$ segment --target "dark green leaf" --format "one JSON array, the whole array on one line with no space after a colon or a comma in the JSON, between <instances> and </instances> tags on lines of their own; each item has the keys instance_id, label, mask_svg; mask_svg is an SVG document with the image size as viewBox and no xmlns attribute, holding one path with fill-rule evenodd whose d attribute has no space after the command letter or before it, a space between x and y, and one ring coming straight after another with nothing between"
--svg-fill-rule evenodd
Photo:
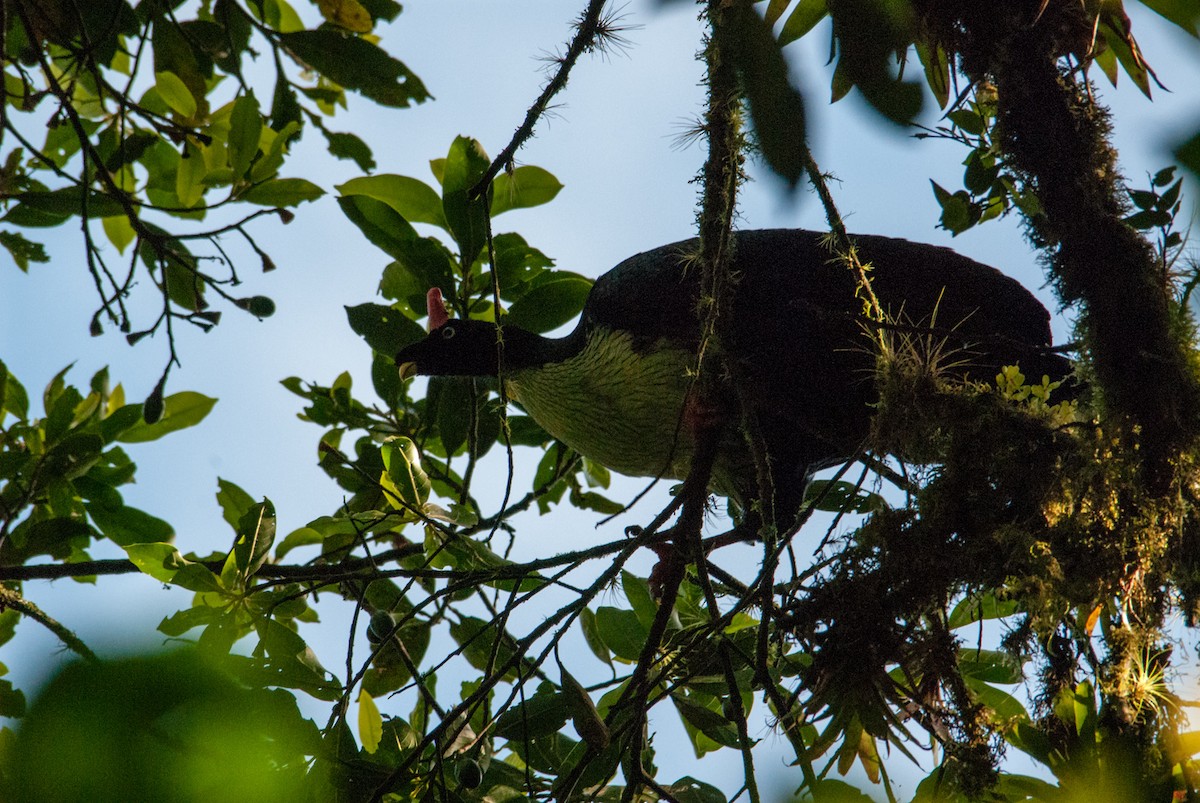
<instances>
[{"instance_id":1,"label":"dark green leaf","mask_svg":"<svg viewBox=\"0 0 1200 803\"><path fill-rule=\"evenodd\" d=\"M818 505L816 509L831 512L866 513L876 512L887 508L886 501L878 494L859 488L855 484L842 481L814 480L805 488L805 503Z\"/></svg>"},{"instance_id":2,"label":"dark green leaf","mask_svg":"<svg viewBox=\"0 0 1200 803\"><path fill-rule=\"evenodd\" d=\"M134 404L126 404L116 410L100 423L100 432L106 444L113 442L122 434L140 421L142 416L142 405Z\"/></svg>"},{"instance_id":3,"label":"dark green leaf","mask_svg":"<svg viewBox=\"0 0 1200 803\"><path fill-rule=\"evenodd\" d=\"M1177 25L1193 37L1200 35L1200 8L1191 0L1142 0L1143 4L1173 23Z\"/></svg>"},{"instance_id":4,"label":"dark green leaf","mask_svg":"<svg viewBox=\"0 0 1200 803\"><path fill-rule=\"evenodd\" d=\"M253 575L266 559L274 543L276 531L276 517L273 505L267 498L260 503L253 504L240 518L237 527L239 537L234 549L235 562L244 577Z\"/></svg>"},{"instance_id":5,"label":"dark green leaf","mask_svg":"<svg viewBox=\"0 0 1200 803\"><path fill-rule=\"evenodd\" d=\"M158 630L168 636L178 637L195 628L211 624L224 615L220 609L203 605L179 611L163 619L158 626Z\"/></svg>"},{"instance_id":6,"label":"dark green leaf","mask_svg":"<svg viewBox=\"0 0 1200 803\"><path fill-rule=\"evenodd\" d=\"M423 328L394 308L377 304L368 303L345 308L351 329L366 340L373 350L385 356L390 357L406 346L425 338L425 332Z\"/></svg>"},{"instance_id":7,"label":"dark green leaf","mask_svg":"<svg viewBox=\"0 0 1200 803\"><path fill-rule=\"evenodd\" d=\"M953 608L948 620L948 627L953 630L982 620L997 619L1009 616L1020 610L1020 603L1015 600L998 600L994 591L966 597Z\"/></svg>"},{"instance_id":8,"label":"dark green leaf","mask_svg":"<svg viewBox=\"0 0 1200 803\"><path fill-rule=\"evenodd\" d=\"M470 266L479 254L485 239L485 219L488 209L483 198L470 199L469 194L489 166L489 161L480 144L475 140L460 136L454 140L447 156L442 177L443 189L442 207L447 224L458 245L464 266Z\"/></svg>"},{"instance_id":9,"label":"dark green leaf","mask_svg":"<svg viewBox=\"0 0 1200 803\"><path fill-rule=\"evenodd\" d=\"M943 108L948 104L951 85L951 74L949 57L944 49L939 45L931 46L923 40L918 40L915 44L918 57L924 68L926 81L938 104L939 108Z\"/></svg>"},{"instance_id":10,"label":"dark green leaf","mask_svg":"<svg viewBox=\"0 0 1200 803\"><path fill-rule=\"evenodd\" d=\"M730 25L725 29L730 35L729 43L734 64L739 73L759 146L769 166L791 186L795 185L803 173L807 158L804 103L801 94L789 82L788 65L769 26L748 4L737 4L726 10L730 17Z\"/></svg>"},{"instance_id":11,"label":"dark green leaf","mask_svg":"<svg viewBox=\"0 0 1200 803\"><path fill-rule=\"evenodd\" d=\"M241 200L257 205L275 207L284 207L295 206L303 202L315 200L324 194L324 190L306 179L298 178L282 178L268 180L252 187L240 196Z\"/></svg>"},{"instance_id":12,"label":"dark green leaf","mask_svg":"<svg viewBox=\"0 0 1200 803\"><path fill-rule=\"evenodd\" d=\"M439 437L447 457L454 455L466 444L472 417L473 401L476 395L473 391L473 382L470 378L458 377L431 377L427 397L435 411Z\"/></svg>"},{"instance_id":13,"label":"dark green leaf","mask_svg":"<svg viewBox=\"0 0 1200 803\"><path fill-rule=\"evenodd\" d=\"M365 96L385 106L404 107L427 100L429 96L422 82L402 63L368 41L330 29L282 33L279 38L285 47L300 59L337 84L360 92Z\"/></svg>"},{"instance_id":14,"label":"dark green leaf","mask_svg":"<svg viewBox=\"0 0 1200 803\"><path fill-rule=\"evenodd\" d=\"M1178 146L1174 152L1176 159L1196 177L1200 177L1200 130Z\"/></svg>"},{"instance_id":15,"label":"dark green leaf","mask_svg":"<svg viewBox=\"0 0 1200 803\"><path fill-rule=\"evenodd\" d=\"M801 38L828 15L827 0L799 0L781 29L778 40L781 47Z\"/></svg>"},{"instance_id":16,"label":"dark green leaf","mask_svg":"<svg viewBox=\"0 0 1200 803\"><path fill-rule=\"evenodd\" d=\"M639 618L633 611L603 606L596 611L596 633L613 654L628 661L636 661L640 655L647 635L647 630L643 627Z\"/></svg>"},{"instance_id":17,"label":"dark green leaf","mask_svg":"<svg viewBox=\"0 0 1200 803\"><path fill-rule=\"evenodd\" d=\"M60 217L64 219L69 216L83 214L85 202L89 217L107 217L123 215L125 210L116 200L106 195L91 190L85 196L79 187L73 186L51 191L35 191L20 193L14 197L21 203L5 216L5 220L13 221L15 211L23 207L53 217ZM41 224L21 222L17 225L57 225L53 223Z\"/></svg>"},{"instance_id":18,"label":"dark green leaf","mask_svg":"<svg viewBox=\"0 0 1200 803\"><path fill-rule=\"evenodd\" d=\"M380 248L394 258L401 261L412 251L411 243L418 238L417 233L403 216L397 212L388 203L363 195L344 195L338 198L338 203L344 213L366 236L370 242Z\"/></svg>"},{"instance_id":19,"label":"dark green leaf","mask_svg":"<svg viewBox=\"0 0 1200 803\"><path fill-rule=\"evenodd\" d=\"M230 130L228 136L229 163L235 180L243 178L249 170L251 162L258 153L262 127L262 118L257 100L252 90L236 98L230 118Z\"/></svg>"},{"instance_id":20,"label":"dark green leaf","mask_svg":"<svg viewBox=\"0 0 1200 803\"><path fill-rule=\"evenodd\" d=\"M174 536L174 531L170 524L143 511L125 505L115 508L109 508L96 502L86 502L84 506L100 531L113 542L123 547L132 544L162 542L170 541Z\"/></svg>"},{"instance_id":21,"label":"dark green leaf","mask_svg":"<svg viewBox=\"0 0 1200 803\"><path fill-rule=\"evenodd\" d=\"M626 570L622 570L621 575L622 588L626 597L645 631L649 631L658 612L658 605L651 594L648 582Z\"/></svg>"},{"instance_id":22,"label":"dark green leaf","mask_svg":"<svg viewBox=\"0 0 1200 803\"><path fill-rule=\"evenodd\" d=\"M1129 193L1131 199L1138 208L1143 210L1152 209L1155 205L1158 197L1155 192L1144 190L1130 190Z\"/></svg>"},{"instance_id":23,"label":"dark green leaf","mask_svg":"<svg viewBox=\"0 0 1200 803\"><path fill-rule=\"evenodd\" d=\"M4 388L2 393L3 403L3 409L23 421L28 419L28 397L25 389L18 379L5 369L4 374Z\"/></svg>"},{"instance_id":24,"label":"dark green leaf","mask_svg":"<svg viewBox=\"0 0 1200 803\"><path fill-rule=\"evenodd\" d=\"M575 318L581 310L592 285L592 281L573 275L566 275L535 287L510 306L506 322L539 333L547 332Z\"/></svg>"},{"instance_id":25,"label":"dark green leaf","mask_svg":"<svg viewBox=\"0 0 1200 803\"><path fill-rule=\"evenodd\" d=\"M270 126L274 131L279 132L292 123L299 125L303 122L301 110L295 92L289 84L285 73L280 69L277 75L270 114ZM366 167L362 169L370 169Z\"/></svg>"},{"instance_id":26,"label":"dark green leaf","mask_svg":"<svg viewBox=\"0 0 1200 803\"><path fill-rule=\"evenodd\" d=\"M599 633L595 613L589 608L584 608L580 614L580 623L585 640L595 656L611 668L613 663L611 653Z\"/></svg>"},{"instance_id":27,"label":"dark green leaf","mask_svg":"<svg viewBox=\"0 0 1200 803\"><path fill-rule=\"evenodd\" d=\"M741 745L736 726L721 714L686 699L679 695L672 695L672 701L685 721L697 730L719 745L736 748Z\"/></svg>"},{"instance_id":28,"label":"dark green leaf","mask_svg":"<svg viewBox=\"0 0 1200 803\"><path fill-rule=\"evenodd\" d=\"M1171 221L1171 216L1169 212L1156 209L1148 209L1132 214L1123 220L1130 226L1139 230L1148 230L1168 225Z\"/></svg>"},{"instance_id":29,"label":"dark green leaf","mask_svg":"<svg viewBox=\"0 0 1200 803\"><path fill-rule=\"evenodd\" d=\"M363 140L354 134L338 132L333 132L322 129L322 133L326 137L329 153L339 159L351 159L362 171L370 171L375 169L376 165L371 149Z\"/></svg>"},{"instance_id":30,"label":"dark green leaf","mask_svg":"<svg viewBox=\"0 0 1200 803\"><path fill-rule=\"evenodd\" d=\"M949 112L946 116L955 126L965 133L977 137L985 131L985 122L981 116L976 110L968 108L961 108Z\"/></svg>"},{"instance_id":31,"label":"dark green leaf","mask_svg":"<svg viewBox=\"0 0 1200 803\"><path fill-rule=\"evenodd\" d=\"M686 776L665 787L677 803L727 803L727 798L719 789L707 783ZM819 800L826 801L825 797Z\"/></svg>"},{"instance_id":32,"label":"dark green leaf","mask_svg":"<svg viewBox=\"0 0 1200 803\"><path fill-rule=\"evenodd\" d=\"M959 651L959 667L964 677L973 678L984 682L1010 685L1020 683L1025 679L1021 663L1007 652L962 647Z\"/></svg>"},{"instance_id":33,"label":"dark green leaf","mask_svg":"<svg viewBox=\"0 0 1200 803\"><path fill-rule=\"evenodd\" d=\"M505 233L494 236L494 246L496 254L495 270L499 281L501 298L511 302L523 294L528 284L546 269L553 267L554 262L537 249L530 246L520 235L512 233Z\"/></svg>"},{"instance_id":34,"label":"dark green leaf","mask_svg":"<svg viewBox=\"0 0 1200 803\"><path fill-rule=\"evenodd\" d=\"M19 233L6 230L0 232L0 245L7 249L15 263L23 272L27 272L30 262L45 263L49 261L43 245L29 240Z\"/></svg>"},{"instance_id":35,"label":"dark green leaf","mask_svg":"<svg viewBox=\"0 0 1200 803\"><path fill-rule=\"evenodd\" d=\"M191 104L192 114L172 106L186 117L208 114L207 93L207 78L212 74L211 63L204 57L205 65L192 47L192 43L179 26L163 17L153 27L153 69L156 76L169 75L180 84L187 98L180 96L176 100L183 108ZM171 99L163 95L163 100L171 105Z\"/></svg>"},{"instance_id":36,"label":"dark green leaf","mask_svg":"<svg viewBox=\"0 0 1200 803\"><path fill-rule=\"evenodd\" d=\"M973 677L965 677L964 682L974 695L978 702L990 708L1001 721L1017 719L1028 720L1028 714L1022 704L1010 694L993 686L981 679Z\"/></svg>"},{"instance_id":37,"label":"dark green leaf","mask_svg":"<svg viewBox=\"0 0 1200 803\"><path fill-rule=\"evenodd\" d=\"M509 740L524 741L550 735L564 727L570 715L570 708L566 696L560 693L540 691L523 702L509 708L497 718L495 732L498 737Z\"/></svg>"}]
</instances>

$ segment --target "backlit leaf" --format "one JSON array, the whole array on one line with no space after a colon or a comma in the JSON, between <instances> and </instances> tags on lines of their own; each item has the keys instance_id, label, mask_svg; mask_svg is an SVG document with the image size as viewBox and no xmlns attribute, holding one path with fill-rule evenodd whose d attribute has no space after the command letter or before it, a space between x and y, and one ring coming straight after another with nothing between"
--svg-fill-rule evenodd
<instances>
[{"instance_id":1,"label":"backlit leaf","mask_svg":"<svg viewBox=\"0 0 1200 803\"><path fill-rule=\"evenodd\" d=\"M166 71L155 73L155 87L162 100L174 111L183 117L189 119L195 117L197 110L196 100L182 79L173 72Z\"/></svg>"},{"instance_id":2,"label":"backlit leaf","mask_svg":"<svg viewBox=\"0 0 1200 803\"><path fill-rule=\"evenodd\" d=\"M218 400L193 391L184 391L165 398L162 416L153 425L142 422L131 427L118 437L119 441L127 443L143 442L155 440L171 432L194 426L204 419Z\"/></svg>"}]
</instances>

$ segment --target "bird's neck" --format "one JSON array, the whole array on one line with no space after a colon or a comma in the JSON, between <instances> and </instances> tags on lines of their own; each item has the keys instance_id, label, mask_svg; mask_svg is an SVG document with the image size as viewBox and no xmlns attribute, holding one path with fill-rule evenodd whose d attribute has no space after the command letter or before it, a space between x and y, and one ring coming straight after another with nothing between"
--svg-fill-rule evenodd
<instances>
[{"instance_id":1,"label":"bird's neck","mask_svg":"<svg viewBox=\"0 0 1200 803\"><path fill-rule=\"evenodd\" d=\"M501 369L504 374L508 375L563 362L578 354L586 341L582 324L570 334L561 338L549 338L514 326L502 327L500 336L502 344L501 355Z\"/></svg>"}]
</instances>

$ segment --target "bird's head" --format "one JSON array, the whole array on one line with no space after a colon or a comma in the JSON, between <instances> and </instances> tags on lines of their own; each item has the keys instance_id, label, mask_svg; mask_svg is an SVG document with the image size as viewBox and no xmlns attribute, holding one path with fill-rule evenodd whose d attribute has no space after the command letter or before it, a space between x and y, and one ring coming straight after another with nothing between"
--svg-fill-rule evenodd
<instances>
[{"instance_id":1,"label":"bird's head","mask_svg":"<svg viewBox=\"0 0 1200 803\"><path fill-rule=\"evenodd\" d=\"M402 379L417 375L438 376L498 376L497 335L499 330L494 323L480 320L448 319L423 339L400 350L395 357Z\"/></svg>"},{"instance_id":2,"label":"bird's head","mask_svg":"<svg viewBox=\"0 0 1200 803\"><path fill-rule=\"evenodd\" d=\"M427 303L430 332L425 338L402 349L397 354L395 360L403 380L416 375L441 376L496 376L498 372L497 344L498 328L493 322L450 318L439 288L432 288L427 295Z\"/></svg>"}]
</instances>

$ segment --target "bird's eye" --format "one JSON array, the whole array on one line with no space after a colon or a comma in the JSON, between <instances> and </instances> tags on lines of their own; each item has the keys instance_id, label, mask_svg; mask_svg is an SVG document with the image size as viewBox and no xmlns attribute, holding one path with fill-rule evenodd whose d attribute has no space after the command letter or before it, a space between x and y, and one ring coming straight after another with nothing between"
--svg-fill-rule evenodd
<instances>
[{"instance_id":1,"label":"bird's eye","mask_svg":"<svg viewBox=\"0 0 1200 803\"><path fill-rule=\"evenodd\" d=\"M445 339L449 339L454 337L456 333L456 329L450 325L444 325L440 328L441 336Z\"/></svg>"}]
</instances>

